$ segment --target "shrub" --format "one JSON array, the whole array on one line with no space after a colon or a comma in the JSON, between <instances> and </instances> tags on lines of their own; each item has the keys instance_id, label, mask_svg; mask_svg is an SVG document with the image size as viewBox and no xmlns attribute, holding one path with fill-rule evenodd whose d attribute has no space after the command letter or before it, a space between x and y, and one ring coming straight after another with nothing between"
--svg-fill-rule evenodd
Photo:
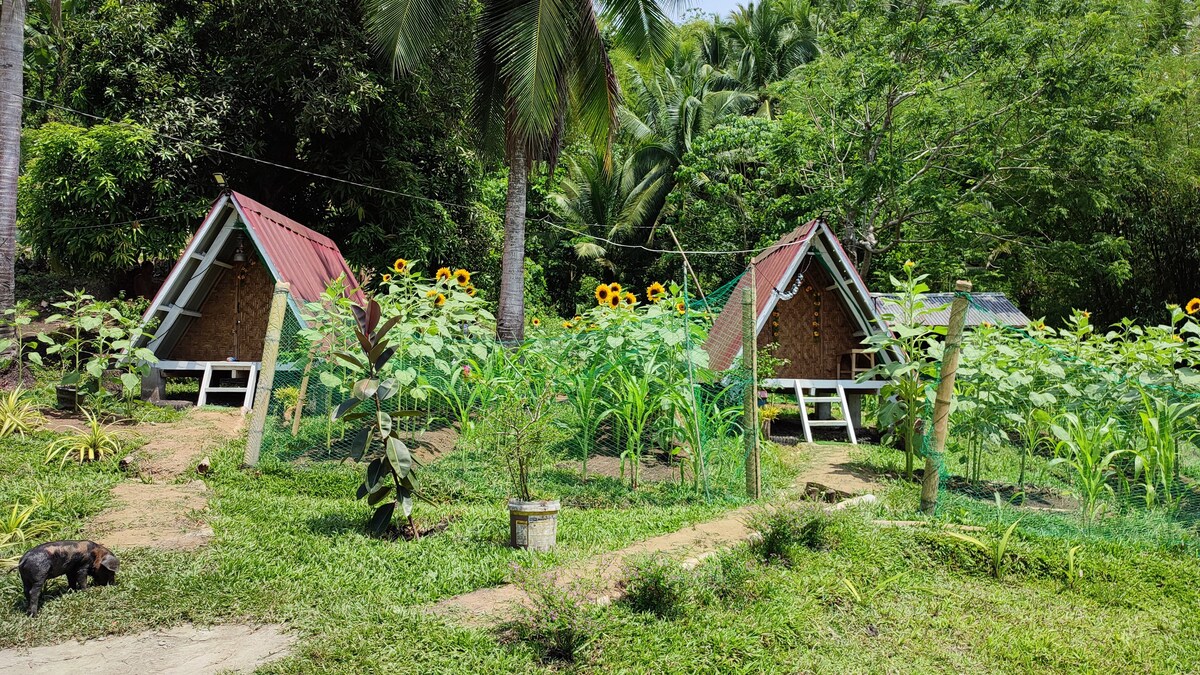
<instances>
[{"instance_id":1,"label":"shrub","mask_svg":"<svg viewBox=\"0 0 1200 675\"><path fill-rule=\"evenodd\" d=\"M670 618L676 616L681 612L693 593L694 580L691 574L681 566L679 562L665 557L649 557L635 559L629 564L623 584L625 593L624 602L635 611L653 614L661 618Z\"/></svg>"},{"instance_id":2,"label":"shrub","mask_svg":"<svg viewBox=\"0 0 1200 675\"><path fill-rule=\"evenodd\" d=\"M46 459L47 464L58 457L61 465L74 455L80 463L103 460L106 456L118 454L122 444L116 433L112 431L109 425L102 424L97 416L88 411L83 411L88 421L88 426L54 442L48 448Z\"/></svg>"},{"instance_id":3,"label":"shrub","mask_svg":"<svg viewBox=\"0 0 1200 675\"><path fill-rule=\"evenodd\" d=\"M575 662L596 637L598 630L594 609L587 603L588 589L582 581L561 585L556 575L514 568L514 581L528 595L529 601L522 609L512 628L517 638L535 648L542 659Z\"/></svg>"},{"instance_id":4,"label":"shrub","mask_svg":"<svg viewBox=\"0 0 1200 675\"><path fill-rule=\"evenodd\" d=\"M802 505L792 505L771 510L753 517L751 524L762 536L751 546L763 562L791 562L793 551L798 548L805 548L816 551L827 551L837 547L841 538L833 516L818 508Z\"/></svg>"},{"instance_id":5,"label":"shrub","mask_svg":"<svg viewBox=\"0 0 1200 675\"><path fill-rule=\"evenodd\" d=\"M45 422L44 418L34 405L24 398L24 392L20 386L0 396L0 438L5 438L11 435L15 434L23 438L28 434L37 431Z\"/></svg>"}]
</instances>

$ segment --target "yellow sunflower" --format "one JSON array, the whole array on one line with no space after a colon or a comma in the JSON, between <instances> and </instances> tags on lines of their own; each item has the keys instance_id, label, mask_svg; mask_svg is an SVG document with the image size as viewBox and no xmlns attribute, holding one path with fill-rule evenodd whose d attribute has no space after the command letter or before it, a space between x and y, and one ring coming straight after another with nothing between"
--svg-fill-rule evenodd
<instances>
[{"instance_id":1,"label":"yellow sunflower","mask_svg":"<svg viewBox=\"0 0 1200 675\"><path fill-rule=\"evenodd\" d=\"M441 307L445 304L446 300L445 295L441 293L437 293L435 298L434 303L436 307Z\"/></svg>"},{"instance_id":2,"label":"yellow sunflower","mask_svg":"<svg viewBox=\"0 0 1200 675\"><path fill-rule=\"evenodd\" d=\"M621 301L620 295L613 293L608 296L607 301L608 306L612 308L619 308Z\"/></svg>"},{"instance_id":3,"label":"yellow sunflower","mask_svg":"<svg viewBox=\"0 0 1200 675\"><path fill-rule=\"evenodd\" d=\"M540 319L535 317L536 318L531 319L531 325L536 328L536 327L540 327L541 323Z\"/></svg>"},{"instance_id":4,"label":"yellow sunflower","mask_svg":"<svg viewBox=\"0 0 1200 675\"><path fill-rule=\"evenodd\" d=\"M1090 311L1085 310L1080 312L1081 317L1084 319L1089 319L1090 317Z\"/></svg>"},{"instance_id":5,"label":"yellow sunflower","mask_svg":"<svg viewBox=\"0 0 1200 675\"><path fill-rule=\"evenodd\" d=\"M610 291L615 294L620 294L622 291L622 286L616 282L612 282L609 286Z\"/></svg>"},{"instance_id":6,"label":"yellow sunflower","mask_svg":"<svg viewBox=\"0 0 1200 675\"><path fill-rule=\"evenodd\" d=\"M387 283L391 281L392 277L392 275L388 274L383 274L381 278L383 283Z\"/></svg>"},{"instance_id":7,"label":"yellow sunflower","mask_svg":"<svg viewBox=\"0 0 1200 675\"><path fill-rule=\"evenodd\" d=\"M467 286L470 284L471 274L468 270L460 268L454 272L454 276L456 283L460 286Z\"/></svg>"},{"instance_id":8,"label":"yellow sunflower","mask_svg":"<svg viewBox=\"0 0 1200 675\"><path fill-rule=\"evenodd\" d=\"M598 302L598 303L603 304L607 302L612 292L610 288L607 284L599 284L595 290L594 295Z\"/></svg>"},{"instance_id":9,"label":"yellow sunflower","mask_svg":"<svg viewBox=\"0 0 1200 675\"><path fill-rule=\"evenodd\" d=\"M654 281L646 290L646 299L651 303L655 303L662 297L666 290L660 282Z\"/></svg>"},{"instance_id":10,"label":"yellow sunflower","mask_svg":"<svg viewBox=\"0 0 1200 675\"><path fill-rule=\"evenodd\" d=\"M445 281L450 279L452 275L450 269L447 267L442 267L437 270L436 275L436 281Z\"/></svg>"},{"instance_id":11,"label":"yellow sunflower","mask_svg":"<svg viewBox=\"0 0 1200 675\"><path fill-rule=\"evenodd\" d=\"M578 322L582 321L582 317L580 315L576 315L572 320L574 322Z\"/></svg>"},{"instance_id":12,"label":"yellow sunflower","mask_svg":"<svg viewBox=\"0 0 1200 675\"><path fill-rule=\"evenodd\" d=\"M631 293L627 292L622 295L622 303L626 308L631 308L637 305L638 303L636 296Z\"/></svg>"},{"instance_id":13,"label":"yellow sunflower","mask_svg":"<svg viewBox=\"0 0 1200 675\"><path fill-rule=\"evenodd\" d=\"M561 323L563 329L572 329L574 326L571 321L566 321L565 320Z\"/></svg>"},{"instance_id":14,"label":"yellow sunflower","mask_svg":"<svg viewBox=\"0 0 1200 675\"><path fill-rule=\"evenodd\" d=\"M426 292L426 297L433 298L437 296L438 292L434 289L431 289Z\"/></svg>"},{"instance_id":15,"label":"yellow sunflower","mask_svg":"<svg viewBox=\"0 0 1200 675\"><path fill-rule=\"evenodd\" d=\"M915 263L911 260L907 260L903 265L904 268L909 269L915 267Z\"/></svg>"},{"instance_id":16,"label":"yellow sunflower","mask_svg":"<svg viewBox=\"0 0 1200 675\"><path fill-rule=\"evenodd\" d=\"M678 301L675 306L676 311L681 315L686 313L687 309L686 302Z\"/></svg>"},{"instance_id":17,"label":"yellow sunflower","mask_svg":"<svg viewBox=\"0 0 1200 675\"><path fill-rule=\"evenodd\" d=\"M395 260L392 268L394 272L401 274L406 273L409 262L407 259L399 258Z\"/></svg>"},{"instance_id":18,"label":"yellow sunflower","mask_svg":"<svg viewBox=\"0 0 1200 675\"><path fill-rule=\"evenodd\" d=\"M471 297L475 297L477 294L477 289L473 286L468 286L466 290L467 294Z\"/></svg>"},{"instance_id":19,"label":"yellow sunflower","mask_svg":"<svg viewBox=\"0 0 1200 675\"><path fill-rule=\"evenodd\" d=\"M1194 315L1200 312L1200 298L1192 298L1186 305L1185 310L1188 315Z\"/></svg>"}]
</instances>

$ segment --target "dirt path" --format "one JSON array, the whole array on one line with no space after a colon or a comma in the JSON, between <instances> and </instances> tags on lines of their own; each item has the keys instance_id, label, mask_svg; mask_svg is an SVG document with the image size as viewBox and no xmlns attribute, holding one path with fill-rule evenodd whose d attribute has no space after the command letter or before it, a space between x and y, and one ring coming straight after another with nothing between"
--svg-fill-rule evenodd
<instances>
[{"instance_id":1,"label":"dirt path","mask_svg":"<svg viewBox=\"0 0 1200 675\"><path fill-rule=\"evenodd\" d=\"M637 556L648 554L658 554L684 560L685 564L692 564L723 549L748 540L755 534L747 523L750 516L760 505L738 508L720 518L690 526L677 531L642 541L615 552L602 555L556 572L555 580L560 586L582 579L596 582L593 600L604 603L620 595L618 583L628 561ZM802 445L809 454L808 466L796 479L794 488L780 497L779 501L789 501L803 494L819 496L828 501L866 493L877 486L868 481L869 476L850 468L849 445ZM453 619L467 625L487 625L511 615L515 607L528 602L526 593L513 583L482 589L443 600L428 607L431 613Z\"/></svg>"},{"instance_id":2,"label":"dirt path","mask_svg":"<svg viewBox=\"0 0 1200 675\"><path fill-rule=\"evenodd\" d=\"M182 419L171 423L139 425L131 430L150 441L136 452L138 476L125 480L112 490L118 504L96 516L86 529L86 537L99 541L119 552L122 548L149 547L173 550L192 550L211 541L214 532L203 521L203 512L207 507L207 488L201 480L178 482L180 477L194 472L196 464L208 453L241 433L244 418L239 409L207 409L189 410Z\"/></svg>"},{"instance_id":3,"label":"dirt path","mask_svg":"<svg viewBox=\"0 0 1200 675\"><path fill-rule=\"evenodd\" d=\"M184 624L167 630L24 649L16 648L0 651L0 673L18 675L57 675L65 673L86 673L90 675L124 675L128 673L154 673L164 675L199 675L222 672L252 672L256 668L286 655L295 638L283 632L283 627L276 625L259 626L227 625L203 628Z\"/></svg>"}]
</instances>

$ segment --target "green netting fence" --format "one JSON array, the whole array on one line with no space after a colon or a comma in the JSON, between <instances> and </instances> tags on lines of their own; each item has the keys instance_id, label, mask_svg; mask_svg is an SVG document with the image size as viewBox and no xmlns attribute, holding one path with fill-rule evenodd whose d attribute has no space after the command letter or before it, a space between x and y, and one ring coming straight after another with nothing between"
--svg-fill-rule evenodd
<instances>
[{"instance_id":1,"label":"green netting fence","mask_svg":"<svg viewBox=\"0 0 1200 675\"><path fill-rule=\"evenodd\" d=\"M939 511L943 513L991 511L997 519L1021 517L1023 531L1078 538L1080 542L1114 540L1200 551L1200 381L1195 370L1200 330L1184 312L1173 307L1171 323L1152 327L1123 322L1114 326L1096 326L1086 312L1077 312L1058 329L1037 321L1025 326L1010 326L986 304L971 298L957 372L945 452L934 460L940 465ZM924 424L923 454L931 453L933 391L940 373L929 379ZM936 357L942 343L930 341Z\"/></svg>"},{"instance_id":2,"label":"green netting fence","mask_svg":"<svg viewBox=\"0 0 1200 675\"><path fill-rule=\"evenodd\" d=\"M635 463L642 481L679 481L707 494L744 485L743 395L747 374L739 370L712 372L702 346L714 316L723 308L733 286L701 299L692 296L683 277L652 303L640 292L636 306L597 304L568 319L531 319L522 345L500 345L485 306L452 279L428 280L406 275L376 289L385 317L403 315L389 334L398 348L385 367L401 389L387 404L410 415L396 417L417 457L427 462L460 450L487 452L488 427L498 423L501 397L552 395L551 416L558 431L553 452L559 465L580 471L587 456L589 472L631 481ZM353 319L348 304L337 300L336 288L324 304L305 307L306 327L289 312L285 320L261 455L285 461L340 461L353 455L354 423L337 422L330 415L347 396L356 376L337 352L360 353L351 330Z\"/></svg>"}]
</instances>

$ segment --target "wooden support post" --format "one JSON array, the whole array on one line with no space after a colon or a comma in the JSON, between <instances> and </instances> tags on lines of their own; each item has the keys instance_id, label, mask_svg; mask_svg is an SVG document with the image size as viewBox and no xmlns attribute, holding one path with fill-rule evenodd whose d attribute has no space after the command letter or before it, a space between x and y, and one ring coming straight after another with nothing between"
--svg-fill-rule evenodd
<instances>
[{"instance_id":1,"label":"wooden support post","mask_svg":"<svg viewBox=\"0 0 1200 675\"><path fill-rule=\"evenodd\" d=\"M930 516L935 513L940 480L938 460L944 452L949 428L949 417L965 319L970 301L968 295L973 287L970 281L958 280L955 285L956 295L953 300L933 412L933 433L931 446L927 449L921 491L920 510Z\"/></svg>"},{"instance_id":2,"label":"wooden support post","mask_svg":"<svg viewBox=\"0 0 1200 675\"><path fill-rule=\"evenodd\" d=\"M287 282L279 282L275 285L264 343L261 364L253 405L244 462L248 466L253 466L258 463L279 351L279 345L283 323L286 311L290 287Z\"/></svg>"},{"instance_id":3,"label":"wooden support post","mask_svg":"<svg viewBox=\"0 0 1200 675\"><path fill-rule=\"evenodd\" d=\"M751 499L758 499L761 495L761 474L759 440L760 426L758 418L758 409L756 327L757 322L756 301L756 283L754 267L752 263L748 271L749 281L748 288L743 290L742 304L743 322L742 351L744 367L748 370L748 381L744 401L744 436L746 447L745 467L747 494Z\"/></svg>"}]
</instances>

